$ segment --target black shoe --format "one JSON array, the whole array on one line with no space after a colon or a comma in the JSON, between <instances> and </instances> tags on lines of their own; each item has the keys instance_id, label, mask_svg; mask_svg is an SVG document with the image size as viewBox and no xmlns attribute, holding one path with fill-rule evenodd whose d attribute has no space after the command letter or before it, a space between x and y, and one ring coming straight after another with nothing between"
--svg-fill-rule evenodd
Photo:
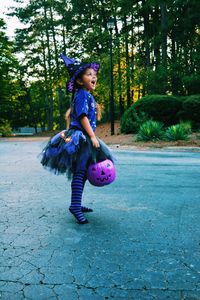
<instances>
[{"instance_id":1,"label":"black shoe","mask_svg":"<svg viewBox=\"0 0 200 300\"><path fill-rule=\"evenodd\" d=\"M93 212L93 209L83 206L81 206L81 211L84 212Z\"/></svg>"}]
</instances>

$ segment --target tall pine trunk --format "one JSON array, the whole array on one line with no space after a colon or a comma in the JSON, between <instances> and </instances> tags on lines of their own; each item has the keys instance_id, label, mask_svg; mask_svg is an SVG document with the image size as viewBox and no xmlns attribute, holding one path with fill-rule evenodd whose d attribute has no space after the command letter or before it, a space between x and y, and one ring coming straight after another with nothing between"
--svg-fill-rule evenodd
<instances>
[{"instance_id":1,"label":"tall pine trunk","mask_svg":"<svg viewBox=\"0 0 200 300\"><path fill-rule=\"evenodd\" d=\"M171 76L171 84L172 94L176 95L177 93L178 95L177 77L176 74L176 50L175 33L175 29L176 28L172 27L171 38L171 71L172 69Z\"/></svg>"},{"instance_id":2,"label":"tall pine trunk","mask_svg":"<svg viewBox=\"0 0 200 300\"><path fill-rule=\"evenodd\" d=\"M163 80L162 88L162 92L163 94L166 93L167 85L167 9L165 0L161 0L160 4L161 20L161 37L162 43L161 41L162 49L162 65L164 71L165 69L165 74Z\"/></svg>"},{"instance_id":3,"label":"tall pine trunk","mask_svg":"<svg viewBox=\"0 0 200 300\"><path fill-rule=\"evenodd\" d=\"M160 15L159 6L157 5L156 4L155 9L153 16L153 21L154 19L153 26L154 42L154 46L155 64L155 71L157 71L159 66L160 66L161 59L160 50L160 39L159 35L160 21Z\"/></svg>"},{"instance_id":4,"label":"tall pine trunk","mask_svg":"<svg viewBox=\"0 0 200 300\"><path fill-rule=\"evenodd\" d=\"M122 94L122 77L121 66L121 62L120 55L121 57L120 48L120 43L119 34L118 30L117 23L116 15L114 15L115 25L116 38L117 50L117 55L118 73L118 89L119 101L120 117L121 117L124 112L124 104Z\"/></svg>"},{"instance_id":5,"label":"tall pine trunk","mask_svg":"<svg viewBox=\"0 0 200 300\"><path fill-rule=\"evenodd\" d=\"M149 20L149 9L147 5L145 0L142 0L143 8L143 12L144 30L144 38L145 56L145 68L148 68L150 65L150 51L149 30L150 25Z\"/></svg>"},{"instance_id":6,"label":"tall pine trunk","mask_svg":"<svg viewBox=\"0 0 200 300\"><path fill-rule=\"evenodd\" d=\"M128 32L127 23L126 14L125 16L124 14L123 19L125 34L125 45L126 61L126 87L127 103L127 108L129 108L131 104L130 87L130 74L129 57L129 49L128 36Z\"/></svg>"},{"instance_id":7,"label":"tall pine trunk","mask_svg":"<svg viewBox=\"0 0 200 300\"><path fill-rule=\"evenodd\" d=\"M50 15L51 25L53 40L55 55L56 68L57 82L57 89L59 101L59 125L60 129L64 126L63 121L62 97L61 87L59 82L60 78L60 72L58 55L58 50L57 46L55 30L54 25L54 20L52 8L52 2L51 0L50 7Z\"/></svg>"},{"instance_id":8,"label":"tall pine trunk","mask_svg":"<svg viewBox=\"0 0 200 300\"><path fill-rule=\"evenodd\" d=\"M146 0L142 0L143 10L142 9L143 18L143 22L144 28L143 35L144 45L145 53L144 64L146 71L150 66L150 48L149 43L150 45L149 36L149 25L150 27L149 20L149 8L146 2ZM146 87L144 86L143 85L142 96L145 96L146 92Z\"/></svg>"},{"instance_id":9,"label":"tall pine trunk","mask_svg":"<svg viewBox=\"0 0 200 300\"><path fill-rule=\"evenodd\" d=\"M131 84L133 87L134 83L134 45L135 47L134 42L134 15L132 10L131 17ZM134 88L132 91L131 97L132 95L132 100L134 103Z\"/></svg>"},{"instance_id":10,"label":"tall pine trunk","mask_svg":"<svg viewBox=\"0 0 200 300\"><path fill-rule=\"evenodd\" d=\"M43 0L44 15L45 25L45 29L47 41L47 48L48 56L47 54L48 70L49 83L48 104L48 115L49 115L48 119L49 123L48 126L48 130L52 130L53 128L53 99L52 82L52 76L51 59L50 42L49 30L48 25L47 11L46 0Z\"/></svg>"},{"instance_id":11,"label":"tall pine trunk","mask_svg":"<svg viewBox=\"0 0 200 300\"><path fill-rule=\"evenodd\" d=\"M66 31L65 26L66 25L62 24L62 38L63 48L63 52L66 53L66 47L67 49L66 44L66 34L65 29ZM64 22L64 20L61 21Z\"/></svg>"},{"instance_id":12,"label":"tall pine trunk","mask_svg":"<svg viewBox=\"0 0 200 300\"><path fill-rule=\"evenodd\" d=\"M42 31L42 37L41 41L42 49L43 68L44 68L44 91L45 107L45 114L47 118L47 124L51 123L50 122L49 119L48 106L49 108L48 97L48 77L47 66L47 62L45 48L46 48L45 46L44 35Z\"/></svg>"}]
</instances>

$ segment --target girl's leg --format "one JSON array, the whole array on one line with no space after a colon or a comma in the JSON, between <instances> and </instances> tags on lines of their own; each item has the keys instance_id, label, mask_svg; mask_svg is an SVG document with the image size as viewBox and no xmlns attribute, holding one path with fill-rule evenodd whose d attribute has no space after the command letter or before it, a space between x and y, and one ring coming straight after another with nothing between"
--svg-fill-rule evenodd
<instances>
[{"instance_id":1,"label":"girl's leg","mask_svg":"<svg viewBox=\"0 0 200 300\"><path fill-rule=\"evenodd\" d=\"M75 216L79 223L84 224L84 223L88 223L88 221L84 216L81 210L81 206L82 196L84 186L86 179L85 171L79 171L74 174L73 177L71 184L71 188L72 192L71 197L71 204L69 208L70 212Z\"/></svg>"},{"instance_id":2,"label":"girl's leg","mask_svg":"<svg viewBox=\"0 0 200 300\"><path fill-rule=\"evenodd\" d=\"M91 212L94 210L85 206L81 206L81 211L84 212ZM86 173L84 179L83 184L83 188L87 179Z\"/></svg>"}]
</instances>

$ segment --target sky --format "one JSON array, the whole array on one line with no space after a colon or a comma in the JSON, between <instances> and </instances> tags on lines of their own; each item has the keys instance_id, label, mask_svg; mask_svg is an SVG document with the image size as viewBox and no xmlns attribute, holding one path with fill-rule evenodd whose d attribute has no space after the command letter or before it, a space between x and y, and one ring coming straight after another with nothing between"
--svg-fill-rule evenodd
<instances>
[{"instance_id":1,"label":"sky","mask_svg":"<svg viewBox=\"0 0 200 300\"><path fill-rule=\"evenodd\" d=\"M20 28L24 27L23 24L19 22L18 18L14 17L10 17L5 15L7 13L11 11L13 11L9 8L12 7L25 6L29 1L30 0L25 0L21 1L24 2L21 4L17 3L13 0L0 0L0 18L2 18L5 20L7 27L6 34L11 40L14 35L14 31L16 28Z\"/></svg>"}]
</instances>

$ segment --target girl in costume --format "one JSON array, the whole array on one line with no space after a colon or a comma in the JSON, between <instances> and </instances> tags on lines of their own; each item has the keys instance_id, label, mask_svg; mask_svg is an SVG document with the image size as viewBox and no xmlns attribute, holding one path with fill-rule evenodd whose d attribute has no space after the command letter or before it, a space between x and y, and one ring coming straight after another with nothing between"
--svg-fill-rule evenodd
<instances>
[{"instance_id":1,"label":"girl in costume","mask_svg":"<svg viewBox=\"0 0 200 300\"><path fill-rule=\"evenodd\" d=\"M100 111L93 96L90 92L95 89L97 78L97 74L100 66L97 62L89 63L82 63L65 56L62 53L61 56L69 73L70 77L69 81L67 83L67 91L73 93L72 102L70 112L70 122L69 129L61 131L52 137L47 144L42 153L42 158L41 162L43 166L56 174L68 174L69 180L72 176L71 187L71 202L69 210L80 224L84 224L89 222L84 216L84 212L89 212L94 211L90 208L88 208L81 205L83 191L85 183L87 179L87 171L89 166L94 163L108 159L113 162L113 157L105 143L95 135L97 114L97 110Z\"/></svg>"}]
</instances>

